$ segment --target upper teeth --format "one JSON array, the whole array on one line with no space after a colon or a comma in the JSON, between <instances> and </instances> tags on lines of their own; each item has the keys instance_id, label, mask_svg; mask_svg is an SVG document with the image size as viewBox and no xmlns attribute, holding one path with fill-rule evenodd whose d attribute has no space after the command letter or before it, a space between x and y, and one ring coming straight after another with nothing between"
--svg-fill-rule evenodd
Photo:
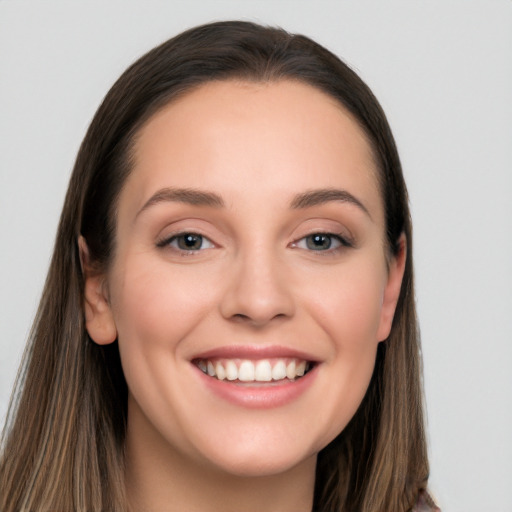
<instances>
[{"instance_id":1,"label":"upper teeth","mask_svg":"<svg viewBox=\"0 0 512 512\"><path fill-rule=\"evenodd\" d=\"M308 368L308 363L303 360L292 359L288 358L278 359L246 360L232 359L199 360L196 364L202 371L212 377L222 380L249 382L266 382L282 380L287 378L291 380L303 376Z\"/></svg>"}]
</instances>

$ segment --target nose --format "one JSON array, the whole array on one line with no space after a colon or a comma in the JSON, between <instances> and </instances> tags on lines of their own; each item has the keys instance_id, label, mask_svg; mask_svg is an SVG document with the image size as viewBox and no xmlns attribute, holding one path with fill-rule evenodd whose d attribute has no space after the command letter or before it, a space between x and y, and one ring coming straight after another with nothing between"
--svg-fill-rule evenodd
<instances>
[{"instance_id":1,"label":"nose","mask_svg":"<svg viewBox=\"0 0 512 512\"><path fill-rule=\"evenodd\" d=\"M273 320L293 317L295 310L295 305L290 278L283 262L278 260L270 251L251 251L251 254L240 254L230 270L230 277L220 305L221 313L224 318L245 323L254 327L263 327Z\"/></svg>"}]
</instances>

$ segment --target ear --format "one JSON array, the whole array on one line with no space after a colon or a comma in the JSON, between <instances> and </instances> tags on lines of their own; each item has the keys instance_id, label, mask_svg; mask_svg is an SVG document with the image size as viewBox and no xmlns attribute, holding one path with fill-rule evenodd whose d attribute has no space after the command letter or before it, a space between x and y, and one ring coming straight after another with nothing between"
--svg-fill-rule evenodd
<instances>
[{"instance_id":1,"label":"ear","mask_svg":"<svg viewBox=\"0 0 512 512\"><path fill-rule=\"evenodd\" d=\"M397 253L391 257L388 267L388 276L386 285L383 296L380 320L377 341L383 341L389 336L397 303L400 295L402 281L404 273L407 254L405 234L402 234L398 242L399 249Z\"/></svg>"},{"instance_id":2,"label":"ear","mask_svg":"<svg viewBox=\"0 0 512 512\"><path fill-rule=\"evenodd\" d=\"M84 303L86 328L92 340L99 345L104 345L109 344L115 341L117 337L117 331L108 297L108 292L105 276L101 273L94 269L90 261L89 252L85 239L80 235L78 242L80 261L85 282L84 289Z\"/></svg>"}]
</instances>

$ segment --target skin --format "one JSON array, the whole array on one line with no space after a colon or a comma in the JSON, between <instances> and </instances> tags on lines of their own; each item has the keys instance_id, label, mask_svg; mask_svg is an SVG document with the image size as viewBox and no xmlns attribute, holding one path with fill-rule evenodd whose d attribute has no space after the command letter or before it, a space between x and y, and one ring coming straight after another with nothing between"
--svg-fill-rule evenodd
<instances>
[{"instance_id":1,"label":"skin","mask_svg":"<svg viewBox=\"0 0 512 512\"><path fill-rule=\"evenodd\" d=\"M141 128L135 147L135 165L119 197L115 254L107 276L86 272L86 323L90 336L101 345L118 339L124 372L129 386L126 479L129 499L135 510L160 511L274 510L298 512L312 509L316 454L343 430L362 400L371 377L378 343L388 337L401 283L405 259L403 246L397 257L389 257L384 239L384 211L370 147L360 127L336 101L309 85L288 81L266 84L226 81L206 84L159 111ZM221 398L208 389L201 374L190 360L207 350L234 345L257 347L278 345L303 352L317 362L314 377L301 395L279 407L248 408ZM195 204L154 195L169 187L215 193L224 205ZM320 188L346 191L358 201L330 200L298 209L297 196ZM202 249L186 252L179 249L179 239L163 242L180 233L196 233L204 236ZM333 233L331 248L313 251L307 243L315 233ZM82 259L87 270L87 245L81 239ZM350 247L339 243L337 235L350 242Z\"/></svg>"}]
</instances>

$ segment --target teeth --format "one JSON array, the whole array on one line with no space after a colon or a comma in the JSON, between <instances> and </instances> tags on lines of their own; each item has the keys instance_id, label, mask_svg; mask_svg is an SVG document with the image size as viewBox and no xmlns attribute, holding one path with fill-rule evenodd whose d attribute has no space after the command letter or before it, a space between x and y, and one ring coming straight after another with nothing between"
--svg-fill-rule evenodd
<instances>
[{"instance_id":1,"label":"teeth","mask_svg":"<svg viewBox=\"0 0 512 512\"><path fill-rule=\"evenodd\" d=\"M255 368L253 362L249 361L243 361L240 366L239 371L239 380L244 382L248 382L256 380L255 379Z\"/></svg>"},{"instance_id":2,"label":"teeth","mask_svg":"<svg viewBox=\"0 0 512 512\"><path fill-rule=\"evenodd\" d=\"M281 380L285 378L287 374L286 373L286 366L284 362L282 361L278 361L272 370L272 379L275 380Z\"/></svg>"},{"instance_id":3,"label":"teeth","mask_svg":"<svg viewBox=\"0 0 512 512\"><path fill-rule=\"evenodd\" d=\"M224 368L220 362L218 362L215 367L215 369L216 375L219 380L224 380L226 377L226 372Z\"/></svg>"},{"instance_id":4,"label":"teeth","mask_svg":"<svg viewBox=\"0 0 512 512\"><path fill-rule=\"evenodd\" d=\"M296 366L295 361L292 361L287 365L286 370L286 375L288 379L294 379L296 375Z\"/></svg>"},{"instance_id":5,"label":"teeth","mask_svg":"<svg viewBox=\"0 0 512 512\"><path fill-rule=\"evenodd\" d=\"M293 380L304 375L309 368L309 363L303 360L284 358L286 359L274 359L270 360L266 359L256 361L248 360L218 360L214 361L200 360L195 364L206 374L217 379L222 380L246 382L261 382L280 381L286 379Z\"/></svg>"},{"instance_id":6,"label":"teeth","mask_svg":"<svg viewBox=\"0 0 512 512\"><path fill-rule=\"evenodd\" d=\"M262 382L268 382L272 380L272 370L270 362L267 360L263 360L256 363L255 374L255 380Z\"/></svg>"},{"instance_id":7,"label":"teeth","mask_svg":"<svg viewBox=\"0 0 512 512\"><path fill-rule=\"evenodd\" d=\"M226 372L225 371L227 379L231 381L239 379L238 378L238 369L236 365L233 361L228 361L225 368Z\"/></svg>"}]
</instances>

